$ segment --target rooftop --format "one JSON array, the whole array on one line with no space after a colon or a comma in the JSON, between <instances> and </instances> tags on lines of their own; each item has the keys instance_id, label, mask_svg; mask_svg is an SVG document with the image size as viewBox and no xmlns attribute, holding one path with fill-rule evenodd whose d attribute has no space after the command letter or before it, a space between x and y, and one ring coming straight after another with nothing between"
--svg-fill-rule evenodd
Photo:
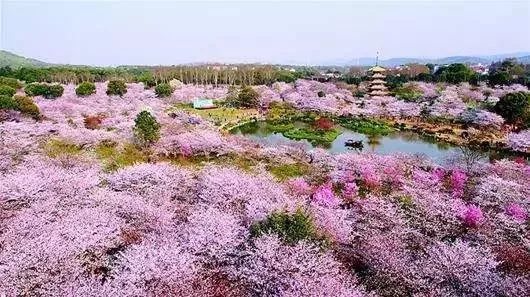
<instances>
[{"instance_id":1,"label":"rooftop","mask_svg":"<svg viewBox=\"0 0 530 297\"><path fill-rule=\"evenodd\" d=\"M382 72L386 71L386 69L382 67L378 66L375 66L371 68L370 67L369 71L376 72Z\"/></svg>"}]
</instances>

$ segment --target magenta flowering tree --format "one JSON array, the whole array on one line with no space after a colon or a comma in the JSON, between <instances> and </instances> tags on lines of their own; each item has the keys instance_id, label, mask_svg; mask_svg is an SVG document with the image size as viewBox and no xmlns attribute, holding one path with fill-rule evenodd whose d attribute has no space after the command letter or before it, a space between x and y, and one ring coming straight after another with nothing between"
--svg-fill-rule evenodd
<instances>
[{"instance_id":1,"label":"magenta flowering tree","mask_svg":"<svg viewBox=\"0 0 530 297\"><path fill-rule=\"evenodd\" d=\"M464 193L464 191L465 185L468 179L468 177L466 173L460 170L453 170L450 177L450 181L453 197L458 198L462 197Z\"/></svg>"},{"instance_id":2,"label":"magenta flowering tree","mask_svg":"<svg viewBox=\"0 0 530 297\"><path fill-rule=\"evenodd\" d=\"M510 203L505 206L505 210L506 214L512 217L516 220L520 222L524 222L526 221L528 217L528 213L527 212L524 208L519 205L514 203Z\"/></svg>"},{"instance_id":3,"label":"magenta flowering tree","mask_svg":"<svg viewBox=\"0 0 530 297\"><path fill-rule=\"evenodd\" d=\"M446 174L446 170L445 172L444 168L438 167L432 171L432 178L437 182L442 182Z\"/></svg>"},{"instance_id":4,"label":"magenta flowering tree","mask_svg":"<svg viewBox=\"0 0 530 297\"><path fill-rule=\"evenodd\" d=\"M472 228L476 228L480 227L483 223L484 221L484 217L482 211L479 207L473 205L469 205L464 209L463 210L461 214L459 215L463 223L466 227Z\"/></svg>"},{"instance_id":5,"label":"magenta flowering tree","mask_svg":"<svg viewBox=\"0 0 530 297\"><path fill-rule=\"evenodd\" d=\"M379 187L381 184L381 180L380 175L378 175L373 167L367 164L363 166L362 166L360 170L360 174L363 181L368 187Z\"/></svg>"},{"instance_id":6,"label":"magenta flowering tree","mask_svg":"<svg viewBox=\"0 0 530 297\"><path fill-rule=\"evenodd\" d=\"M328 182L321 185L317 188L313 194L313 200L317 203L326 206L332 207L337 206L340 202L339 200L335 195L333 191L333 186L331 182Z\"/></svg>"}]
</instances>

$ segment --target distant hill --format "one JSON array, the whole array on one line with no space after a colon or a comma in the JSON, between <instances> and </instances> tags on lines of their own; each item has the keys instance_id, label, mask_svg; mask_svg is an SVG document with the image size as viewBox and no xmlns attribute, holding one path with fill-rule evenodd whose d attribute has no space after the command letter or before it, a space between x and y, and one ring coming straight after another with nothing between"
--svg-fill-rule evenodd
<instances>
[{"instance_id":1,"label":"distant hill","mask_svg":"<svg viewBox=\"0 0 530 297\"><path fill-rule=\"evenodd\" d=\"M518 57L517 60L519 63L526 64L530 64L530 55L525 55L527 56Z\"/></svg>"},{"instance_id":2,"label":"distant hill","mask_svg":"<svg viewBox=\"0 0 530 297\"><path fill-rule=\"evenodd\" d=\"M411 58L407 57L393 58L378 61L381 66L390 67L414 63L425 64L429 63L441 65L454 63L475 64L480 63L485 64L489 64L493 62L501 61L507 58L516 58L521 63L526 64L530 64L530 52L517 52L519 53L502 54L486 56L455 56L439 58ZM0 67L9 66L14 69L22 67L35 67L58 66L62 64L53 64L30 58L23 57L4 50L0 50ZM339 59L326 61L320 64L322 66L331 66L331 65L344 67L351 66L370 66L375 64L375 57L362 57L353 59ZM69 65L72 66L87 67L80 65ZM149 65L138 66L133 67L144 67Z\"/></svg>"},{"instance_id":3,"label":"distant hill","mask_svg":"<svg viewBox=\"0 0 530 297\"><path fill-rule=\"evenodd\" d=\"M4 50L0 50L0 67L9 66L12 68L31 67L31 66L38 67L48 66L52 64L50 64L45 62L30 58L23 57Z\"/></svg>"},{"instance_id":4,"label":"distant hill","mask_svg":"<svg viewBox=\"0 0 530 297\"><path fill-rule=\"evenodd\" d=\"M503 54L487 56L454 56L434 59L422 58L410 58L406 57L400 58L392 58L384 60L380 60L379 64L383 66L391 67L408 64L415 63L425 64L429 63L442 65L455 63L474 64L480 63L484 64L488 64L508 58L513 57L518 59L522 63L529 63L530 52L518 52L520 53ZM361 58L353 59L346 61L341 61L337 60L335 62L327 62L331 65L344 66L352 66L356 65L363 66L375 65L375 58L363 57Z\"/></svg>"}]
</instances>

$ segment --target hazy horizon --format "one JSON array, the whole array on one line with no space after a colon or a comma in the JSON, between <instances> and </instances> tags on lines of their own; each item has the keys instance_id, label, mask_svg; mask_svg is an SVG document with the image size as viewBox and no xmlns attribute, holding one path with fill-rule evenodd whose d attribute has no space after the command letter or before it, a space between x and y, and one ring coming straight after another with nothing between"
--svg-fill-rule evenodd
<instances>
[{"instance_id":1,"label":"hazy horizon","mask_svg":"<svg viewBox=\"0 0 530 297\"><path fill-rule=\"evenodd\" d=\"M436 58L451 56L480 56L530 51L530 5L529 1L407 2L255 2L249 3L233 2L21 2L1 1L0 48L24 56L52 63L95 65L165 65L202 62L304 64L328 64L365 57L374 57L378 50L382 59L399 57Z\"/></svg>"}]
</instances>

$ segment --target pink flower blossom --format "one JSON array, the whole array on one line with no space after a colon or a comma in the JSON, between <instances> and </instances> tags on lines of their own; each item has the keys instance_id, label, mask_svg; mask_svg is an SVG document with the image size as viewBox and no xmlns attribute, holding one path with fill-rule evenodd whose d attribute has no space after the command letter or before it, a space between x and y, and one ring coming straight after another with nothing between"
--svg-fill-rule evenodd
<instances>
[{"instance_id":1,"label":"pink flower blossom","mask_svg":"<svg viewBox=\"0 0 530 297\"><path fill-rule=\"evenodd\" d=\"M359 188L355 182L350 182L345 184L343 190L342 189L342 194L345 198L350 200L356 197L357 197Z\"/></svg>"},{"instance_id":2,"label":"pink flower blossom","mask_svg":"<svg viewBox=\"0 0 530 297\"><path fill-rule=\"evenodd\" d=\"M288 183L289 186L295 194L302 195L307 195L311 193L312 189L310 185L306 182L304 178L298 177L299 178L294 178L289 180Z\"/></svg>"},{"instance_id":3,"label":"pink flower blossom","mask_svg":"<svg viewBox=\"0 0 530 297\"><path fill-rule=\"evenodd\" d=\"M439 242L435 244L427 250L427 256L420 266L428 280L429 292L435 291L437 296L459 296L466 295L495 296L500 294L501 288L500 276L496 270L497 263L494 258L490 250L474 246L459 240L452 244Z\"/></svg>"},{"instance_id":4,"label":"pink flower blossom","mask_svg":"<svg viewBox=\"0 0 530 297\"><path fill-rule=\"evenodd\" d=\"M374 170L373 166L368 165L364 165L361 169L361 176L363 180L368 186L372 187L376 187L380 186L381 182L380 176L376 174L375 170Z\"/></svg>"},{"instance_id":5,"label":"pink flower blossom","mask_svg":"<svg viewBox=\"0 0 530 297\"><path fill-rule=\"evenodd\" d=\"M508 136L508 146L514 150L523 152L527 152L530 151L530 130L525 130L518 133L510 133Z\"/></svg>"},{"instance_id":6,"label":"pink flower blossom","mask_svg":"<svg viewBox=\"0 0 530 297\"><path fill-rule=\"evenodd\" d=\"M233 273L248 282L248 286L254 294L260 295L289 296L363 296L363 292L355 287L356 280L347 274L341 264L337 262L329 252L320 252L318 248L306 242L300 242L293 246L285 246L276 236L266 235L255 240L253 248L248 251L248 255L240 266Z\"/></svg>"}]
</instances>

